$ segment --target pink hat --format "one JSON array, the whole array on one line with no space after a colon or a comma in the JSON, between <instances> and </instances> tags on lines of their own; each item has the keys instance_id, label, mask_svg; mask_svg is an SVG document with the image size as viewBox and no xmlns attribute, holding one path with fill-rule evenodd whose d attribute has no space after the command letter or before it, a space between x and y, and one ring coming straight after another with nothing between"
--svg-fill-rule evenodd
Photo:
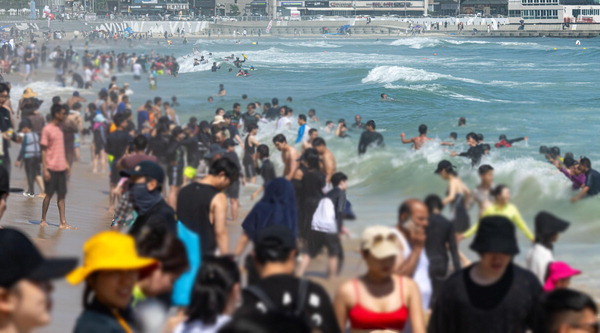
<instances>
[{"instance_id":1,"label":"pink hat","mask_svg":"<svg viewBox=\"0 0 600 333\"><path fill-rule=\"evenodd\" d=\"M581 270L574 269L564 262L557 261L550 264L548 268L548 277L544 286L544 291L549 292L555 289L556 284L559 280L571 277L577 275L581 274Z\"/></svg>"}]
</instances>

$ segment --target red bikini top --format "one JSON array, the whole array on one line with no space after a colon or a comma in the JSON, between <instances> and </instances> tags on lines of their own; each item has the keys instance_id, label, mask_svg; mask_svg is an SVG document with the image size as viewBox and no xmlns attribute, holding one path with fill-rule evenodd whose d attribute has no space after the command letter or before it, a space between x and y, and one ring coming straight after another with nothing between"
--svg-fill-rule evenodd
<instances>
[{"instance_id":1,"label":"red bikini top","mask_svg":"<svg viewBox=\"0 0 600 333\"><path fill-rule=\"evenodd\" d=\"M404 303L402 278L399 279L400 298L404 304L396 310L391 312L375 312L367 309L361 306L360 301L358 285L356 278L353 282L356 294L357 302L350 310L348 314L352 329L362 329L371 330L380 329L403 330L406 322L409 316L409 310Z\"/></svg>"}]
</instances>

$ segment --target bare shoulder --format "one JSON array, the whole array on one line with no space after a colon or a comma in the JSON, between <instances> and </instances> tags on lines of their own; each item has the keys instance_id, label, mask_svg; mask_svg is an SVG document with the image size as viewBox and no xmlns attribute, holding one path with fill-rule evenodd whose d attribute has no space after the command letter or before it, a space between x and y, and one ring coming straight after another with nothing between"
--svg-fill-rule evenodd
<instances>
[{"instance_id":1,"label":"bare shoulder","mask_svg":"<svg viewBox=\"0 0 600 333\"><path fill-rule=\"evenodd\" d=\"M336 298L340 298L347 304L351 304L355 303L355 292L354 279L350 279L342 283L339 287L336 292Z\"/></svg>"}]
</instances>

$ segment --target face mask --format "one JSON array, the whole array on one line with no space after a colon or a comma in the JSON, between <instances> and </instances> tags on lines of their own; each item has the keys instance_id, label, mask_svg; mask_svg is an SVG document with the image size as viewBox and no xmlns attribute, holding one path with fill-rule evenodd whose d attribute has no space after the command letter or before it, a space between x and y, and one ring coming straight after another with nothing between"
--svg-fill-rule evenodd
<instances>
[{"instance_id":1,"label":"face mask","mask_svg":"<svg viewBox=\"0 0 600 333\"><path fill-rule=\"evenodd\" d=\"M135 184L131 187L130 192L131 197L135 207L139 214L142 215L149 211L153 207L162 199L161 195L159 191L154 191L150 192L147 188L146 182L139 184Z\"/></svg>"}]
</instances>

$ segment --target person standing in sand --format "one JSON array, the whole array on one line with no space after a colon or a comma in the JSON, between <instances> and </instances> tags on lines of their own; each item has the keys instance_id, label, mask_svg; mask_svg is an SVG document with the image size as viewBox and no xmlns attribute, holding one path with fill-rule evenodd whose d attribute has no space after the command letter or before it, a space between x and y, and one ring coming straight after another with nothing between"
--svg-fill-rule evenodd
<instances>
[{"instance_id":1,"label":"person standing in sand","mask_svg":"<svg viewBox=\"0 0 600 333\"><path fill-rule=\"evenodd\" d=\"M46 217L50 202L55 193L57 194L57 203L60 219L59 229L76 229L66 223L65 210L65 201L67 190L67 178L70 171L65 154L64 136L60 126L67 116L67 111L66 106L57 104L51 107L52 121L43 128L40 143L42 150L42 170L45 186L44 186L46 195L43 201L42 210L42 215L40 223L40 227L47 227Z\"/></svg>"},{"instance_id":2,"label":"person standing in sand","mask_svg":"<svg viewBox=\"0 0 600 333\"><path fill-rule=\"evenodd\" d=\"M298 167L298 161L299 155L296 149L288 144L286 138L283 134L279 134L273 138L273 142L278 150L282 153L282 158L284 165L284 171L283 175L286 179L291 180L293 176L295 171Z\"/></svg>"}]
</instances>

